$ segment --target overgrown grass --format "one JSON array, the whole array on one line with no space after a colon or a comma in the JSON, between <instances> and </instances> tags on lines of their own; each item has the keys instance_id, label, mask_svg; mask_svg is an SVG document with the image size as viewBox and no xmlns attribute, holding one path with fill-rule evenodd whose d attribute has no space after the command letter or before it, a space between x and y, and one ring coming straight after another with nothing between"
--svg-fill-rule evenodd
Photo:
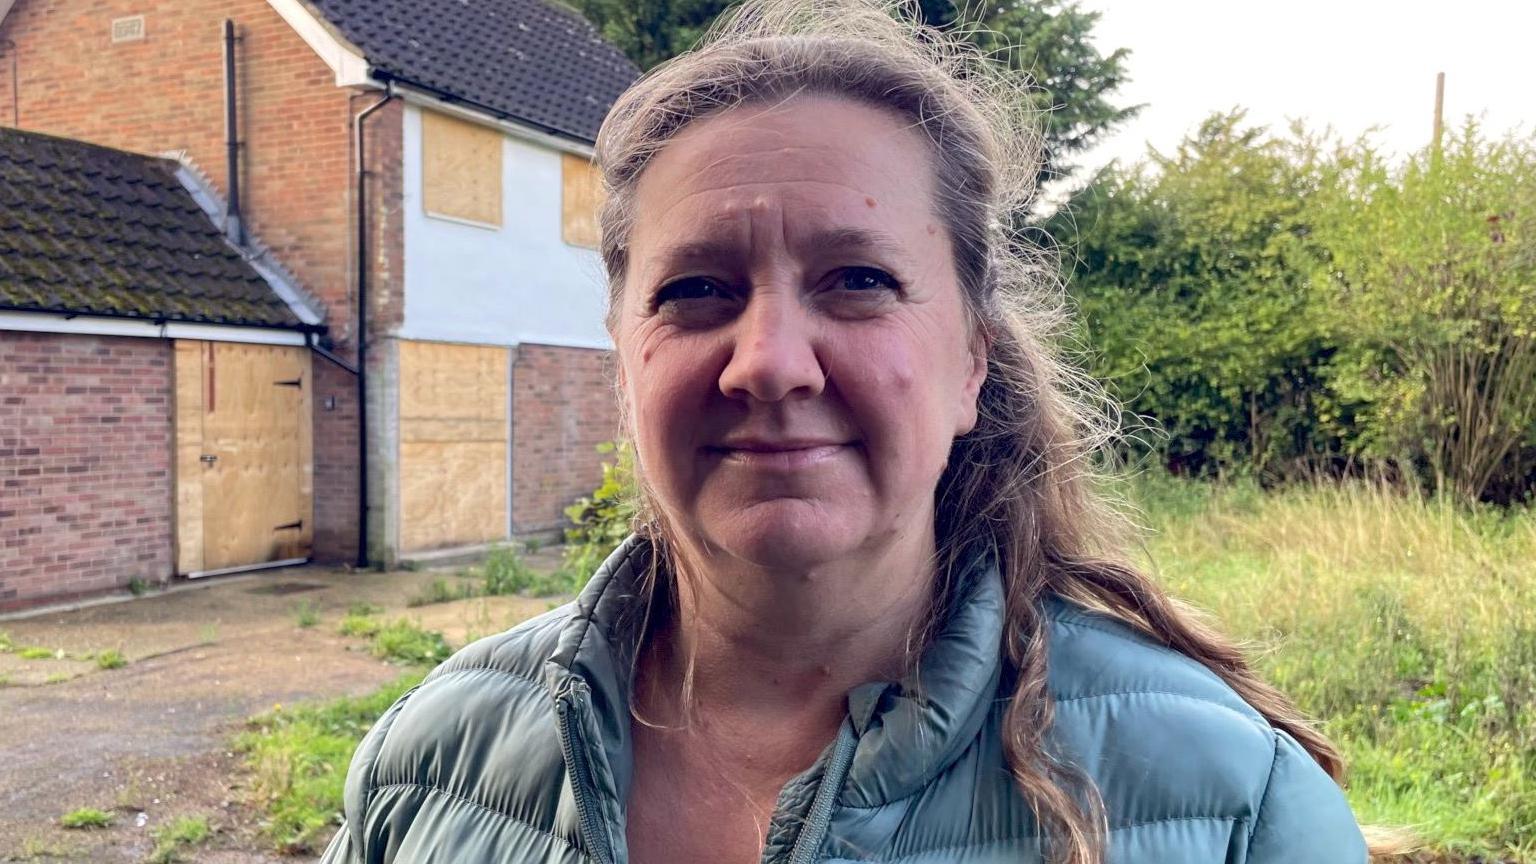
<instances>
[{"instance_id":1,"label":"overgrown grass","mask_svg":"<svg viewBox=\"0 0 1536 864\"><path fill-rule=\"evenodd\" d=\"M98 668L104 670L110 670L120 668L127 665L127 659L119 649L106 649L95 654L95 662Z\"/></svg>"},{"instance_id":2,"label":"overgrown grass","mask_svg":"<svg viewBox=\"0 0 1536 864\"><path fill-rule=\"evenodd\" d=\"M268 814L262 828L278 850L287 854L317 851L318 846L339 822L345 774L353 752L368 728L400 696L420 681L425 671L418 669L375 692L359 699L342 698L323 705L274 710L249 721L249 729L237 737L236 746L244 755L252 776L251 791L255 803Z\"/></svg>"},{"instance_id":3,"label":"overgrown grass","mask_svg":"<svg viewBox=\"0 0 1536 864\"><path fill-rule=\"evenodd\" d=\"M1320 486L1265 493L1248 484L1217 486L1159 479L1138 483L1132 493L1154 533L1144 555L1172 593L1212 613L1227 632L1248 642L1260 670L1321 722L1350 761L1349 798L1363 823L1411 827L1437 851L1536 861L1536 512L1476 510L1367 485Z\"/></svg>"},{"instance_id":4,"label":"overgrown grass","mask_svg":"<svg viewBox=\"0 0 1536 864\"><path fill-rule=\"evenodd\" d=\"M564 566L552 572L543 572L528 565L512 547L497 546L490 549L484 562L460 571L452 576L437 578L421 593L409 599L407 605L413 607L487 596L523 595L537 597L574 594L592 574Z\"/></svg>"},{"instance_id":5,"label":"overgrown grass","mask_svg":"<svg viewBox=\"0 0 1536 864\"><path fill-rule=\"evenodd\" d=\"M305 629L315 626L320 620L320 608L311 600L303 600L295 608L295 621L298 628Z\"/></svg>"},{"instance_id":6,"label":"overgrown grass","mask_svg":"<svg viewBox=\"0 0 1536 864\"><path fill-rule=\"evenodd\" d=\"M156 846L147 860L148 864L173 864L182 860L181 853L206 841L211 832L207 818L202 816L180 816L151 830L151 835L156 842Z\"/></svg>"},{"instance_id":7,"label":"overgrown grass","mask_svg":"<svg viewBox=\"0 0 1536 864\"><path fill-rule=\"evenodd\" d=\"M59 824L65 829L81 829L104 828L110 825L112 821L112 815L108 812L95 808L85 807L67 813L60 817Z\"/></svg>"}]
</instances>

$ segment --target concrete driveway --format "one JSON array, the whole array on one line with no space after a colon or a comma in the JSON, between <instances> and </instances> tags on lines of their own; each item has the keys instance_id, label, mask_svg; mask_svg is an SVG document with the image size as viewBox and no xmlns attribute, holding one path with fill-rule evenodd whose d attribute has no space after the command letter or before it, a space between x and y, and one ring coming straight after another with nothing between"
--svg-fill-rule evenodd
<instances>
[{"instance_id":1,"label":"concrete driveway","mask_svg":"<svg viewBox=\"0 0 1536 864\"><path fill-rule=\"evenodd\" d=\"M500 630L550 607L550 601L516 597L481 598L410 608L407 603L447 571L376 572L300 566L256 573L117 603L1 620L0 631L13 647L0 654L0 861L140 862L151 852L151 828L178 815L205 815L216 829L211 840L197 851L195 860L225 864L306 860L272 855L257 833L257 815L243 803L239 757L229 750L229 741L247 717L283 704L367 693L404 671L371 656L362 641L337 635L336 624L354 604L372 604L386 620L403 616L428 629L442 631L453 646ZM58 817L83 806L114 812L111 828L87 831L60 829ZM100 669L94 657L108 649L120 652L128 663L120 668ZM553 559L547 551L534 566L550 566Z\"/></svg>"}]
</instances>

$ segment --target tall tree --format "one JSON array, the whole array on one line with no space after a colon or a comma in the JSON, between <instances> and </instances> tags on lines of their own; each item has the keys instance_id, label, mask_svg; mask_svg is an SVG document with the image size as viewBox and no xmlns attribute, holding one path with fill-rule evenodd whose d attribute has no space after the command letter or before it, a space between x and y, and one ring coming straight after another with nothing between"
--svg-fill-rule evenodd
<instances>
[{"instance_id":1,"label":"tall tree","mask_svg":"<svg viewBox=\"0 0 1536 864\"><path fill-rule=\"evenodd\" d=\"M963 7L950 0L917 0L923 22L941 28L956 27L983 50L1033 79L1035 106L1044 110L1043 121L1047 160L1041 172L1042 181L1071 172L1071 159L1094 145L1106 132L1133 116L1140 106L1118 106L1110 100L1115 90L1129 79L1124 65L1129 52L1123 47L1103 56L1090 40L1100 13L1083 10L1078 0L1004 0ZM568 0L642 69L650 68L692 46L718 14L735 4L735 0Z\"/></svg>"}]
</instances>

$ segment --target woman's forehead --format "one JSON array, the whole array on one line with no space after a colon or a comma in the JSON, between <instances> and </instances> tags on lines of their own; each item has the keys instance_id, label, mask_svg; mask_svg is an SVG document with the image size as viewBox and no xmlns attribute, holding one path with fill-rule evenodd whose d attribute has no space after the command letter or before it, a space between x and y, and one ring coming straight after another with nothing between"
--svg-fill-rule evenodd
<instances>
[{"instance_id":1,"label":"woman's forehead","mask_svg":"<svg viewBox=\"0 0 1536 864\"><path fill-rule=\"evenodd\" d=\"M698 242L704 233L717 242L727 242L748 229L746 224L773 217L785 220L786 233L842 234L842 239L861 231L896 242L905 231L925 232L932 219L931 172L926 141L889 112L849 100L826 97L800 97L772 105L733 108L692 124L656 155L640 178L634 202L636 220L630 248L675 248L680 230Z\"/></svg>"}]
</instances>

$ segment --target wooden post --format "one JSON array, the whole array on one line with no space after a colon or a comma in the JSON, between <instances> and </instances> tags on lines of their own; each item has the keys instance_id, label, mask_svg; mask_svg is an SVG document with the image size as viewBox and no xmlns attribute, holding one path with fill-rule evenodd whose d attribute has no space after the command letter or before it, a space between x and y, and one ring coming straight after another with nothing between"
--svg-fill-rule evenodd
<instances>
[{"instance_id":1,"label":"wooden post","mask_svg":"<svg viewBox=\"0 0 1536 864\"><path fill-rule=\"evenodd\" d=\"M1445 75L1444 71L1437 74L1432 146L1434 155L1438 157L1441 151L1443 135L1443 118Z\"/></svg>"}]
</instances>

